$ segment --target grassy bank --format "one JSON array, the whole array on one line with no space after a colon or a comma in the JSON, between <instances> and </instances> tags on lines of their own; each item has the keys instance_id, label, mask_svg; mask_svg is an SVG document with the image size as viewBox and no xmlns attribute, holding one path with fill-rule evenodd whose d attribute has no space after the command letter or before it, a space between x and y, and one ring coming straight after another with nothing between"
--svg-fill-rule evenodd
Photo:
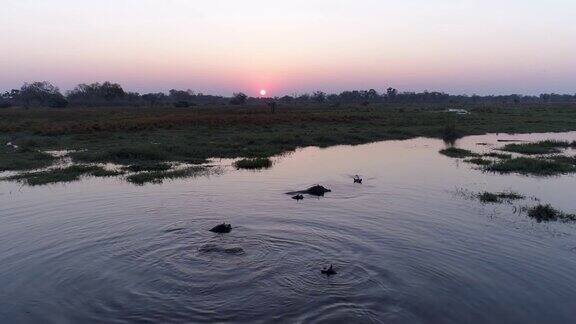
<instances>
[{"instance_id":1,"label":"grassy bank","mask_svg":"<svg viewBox=\"0 0 576 324\"><path fill-rule=\"evenodd\" d=\"M0 109L0 170L23 170L40 168L51 164L55 160L41 152L47 150L76 150L69 156L77 163L113 163L127 165L146 163L154 164L173 161L189 163L201 163L211 157L234 158L264 158L306 146L328 146L340 144L360 144L387 139L405 139L420 136L446 138L447 128L459 136L495 132L540 132L576 130L576 108L572 105L505 107L466 107L471 113L462 117L444 112L447 106L422 105L418 106L397 106L393 105L333 107L322 106L304 107L279 107L273 115L264 107L144 108L130 108ZM10 141L16 143L21 150L13 150L3 144Z\"/></svg>"},{"instance_id":2,"label":"grassy bank","mask_svg":"<svg viewBox=\"0 0 576 324\"><path fill-rule=\"evenodd\" d=\"M528 155L556 154L562 152L562 149L570 147L576 147L575 143L571 143L566 141L545 140L531 143L513 144L507 144L500 150L504 151Z\"/></svg>"},{"instance_id":3,"label":"grassy bank","mask_svg":"<svg viewBox=\"0 0 576 324\"><path fill-rule=\"evenodd\" d=\"M106 177L118 176L124 173L120 171L107 170L99 166L75 165L63 168L57 168L43 171L29 172L22 173L5 178L8 180L18 181L26 184L32 186L78 181L83 176Z\"/></svg>"}]
</instances>

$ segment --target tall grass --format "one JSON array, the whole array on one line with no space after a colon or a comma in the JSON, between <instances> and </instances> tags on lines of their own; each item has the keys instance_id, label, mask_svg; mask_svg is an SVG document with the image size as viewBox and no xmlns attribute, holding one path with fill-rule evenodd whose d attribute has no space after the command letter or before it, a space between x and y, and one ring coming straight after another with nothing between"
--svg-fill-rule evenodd
<instances>
[{"instance_id":1,"label":"tall grass","mask_svg":"<svg viewBox=\"0 0 576 324\"><path fill-rule=\"evenodd\" d=\"M495 193L489 192L483 192L479 194L478 193L478 198L481 202L488 203L499 203L506 200L517 200L526 198L522 195L514 192L499 192Z\"/></svg>"},{"instance_id":2,"label":"tall grass","mask_svg":"<svg viewBox=\"0 0 576 324\"><path fill-rule=\"evenodd\" d=\"M547 140L531 143L523 143L519 144L515 143L505 145L501 150L509 152L518 153L528 155L550 154L554 153L558 153L562 152L560 148L565 148L570 147L570 143L566 141Z\"/></svg>"},{"instance_id":3,"label":"tall grass","mask_svg":"<svg viewBox=\"0 0 576 324\"><path fill-rule=\"evenodd\" d=\"M59 168L42 171L24 173L4 178L7 180L12 180L19 181L31 186L45 185L49 184L58 183L77 181L84 175L90 175L98 177L107 177L119 175L122 172L107 170L99 166L95 166L76 165L64 168Z\"/></svg>"},{"instance_id":4,"label":"tall grass","mask_svg":"<svg viewBox=\"0 0 576 324\"><path fill-rule=\"evenodd\" d=\"M456 158L476 157L479 155L469 150L452 147L449 147L438 152L449 157Z\"/></svg>"},{"instance_id":5,"label":"tall grass","mask_svg":"<svg viewBox=\"0 0 576 324\"><path fill-rule=\"evenodd\" d=\"M538 222L562 221L576 221L576 215L572 214L565 213L554 208L550 205L540 205L535 206L527 209L527 213L529 217L534 219Z\"/></svg>"},{"instance_id":6,"label":"tall grass","mask_svg":"<svg viewBox=\"0 0 576 324\"><path fill-rule=\"evenodd\" d=\"M535 175L548 176L576 172L576 166L556 161L539 158L518 157L506 160L498 161L484 168L487 171L502 173L517 173L527 175Z\"/></svg>"},{"instance_id":7,"label":"tall grass","mask_svg":"<svg viewBox=\"0 0 576 324\"><path fill-rule=\"evenodd\" d=\"M248 169L252 170L269 168L272 167L272 161L268 158L255 158L253 159L243 159L236 162L234 164L237 169Z\"/></svg>"},{"instance_id":8,"label":"tall grass","mask_svg":"<svg viewBox=\"0 0 576 324\"><path fill-rule=\"evenodd\" d=\"M5 171L17 171L37 169L48 167L55 162L56 158L49 154L34 150L22 150L10 151L6 150L4 151L0 151L0 172Z\"/></svg>"},{"instance_id":9,"label":"tall grass","mask_svg":"<svg viewBox=\"0 0 576 324\"><path fill-rule=\"evenodd\" d=\"M149 183L160 184L169 179L176 179L193 177L202 176L213 174L217 174L221 171L217 168L212 168L200 166L194 166L192 167L184 168L184 169L164 171L155 171L143 172L131 175L127 177L127 181L136 185L144 185Z\"/></svg>"}]
</instances>

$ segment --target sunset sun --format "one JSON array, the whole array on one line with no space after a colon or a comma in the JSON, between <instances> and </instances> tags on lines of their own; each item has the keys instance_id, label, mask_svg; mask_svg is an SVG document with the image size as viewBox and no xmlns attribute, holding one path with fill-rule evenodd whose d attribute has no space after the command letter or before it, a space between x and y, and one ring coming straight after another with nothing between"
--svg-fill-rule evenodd
<instances>
[{"instance_id":1,"label":"sunset sun","mask_svg":"<svg viewBox=\"0 0 576 324\"><path fill-rule=\"evenodd\" d=\"M260 95L263 96L264 96L268 93L267 92L265 89L261 89L260 91Z\"/></svg>"}]
</instances>

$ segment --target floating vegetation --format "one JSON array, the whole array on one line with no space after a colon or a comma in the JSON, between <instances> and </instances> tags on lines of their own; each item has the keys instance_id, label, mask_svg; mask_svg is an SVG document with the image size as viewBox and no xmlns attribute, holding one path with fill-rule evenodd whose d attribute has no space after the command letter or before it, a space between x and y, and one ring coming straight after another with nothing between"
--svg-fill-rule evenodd
<instances>
[{"instance_id":1,"label":"floating vegetation","mask_svg":"<svg viewBox=\"0 0 576 324\"><path fill-rule=\"evenodd\" d=\"M234 163L234 166L238 169L252 169L250 170L259 169L264 169L272 167L272 161L268 158L255 158L253 159L243 159L238 161Z\"/></svg>"},{"instance_id":2,"label":"floating vegetation","mask_svg":"<svg viewBox=\"0 0 576 324\"><path fill-rule=\"evenodd\" d=\"M137 163L139 164L134 164L123 168L124 170L132 172L154 171L166 171L170 169L171 169L171 165L167 163Z\"/></svg>"},{"instance_id":3,"label":"floating vegetation","mask_svg":"<svg viewBox=\"0 0 576 324\"><path fill-rule=\"evenodd\" d=\"M470 163L478 165L484 166L492 164L492 161L478 157L474 157L476 158L472 158L464 160L464 162Z\"/></svg>"},{"instance_id":4,"label":"floating vegetation","mask_svg":"<svg viewBox=\"0 0 576 324\"><path fill-rule=\"evenodd\" d=\"M7 180L19 181L31 186L45 185L48 184L69 182L78 181L82 175L90 175L98 177L107 177L119 175L119 171L110 171L98 166L75 165L63 168L58 168L42 171L28 172L3 178Z\"/></svg>"},{"instance_id":5,"label":"floating vegetation","mask_svg":"<svg viewBox=\"0 0 576 324\"><path fill-rule=\"evenodd\" d=\"M181 169L177 170L161 171L153 171L143 172L131 175L126 178L128 182L138 185L143 185L149 183L161 184L164 180L171 179L185 178L192 177L203 176L212 174L217 173L217 169L209 167L203 166L194 166Z\"/></svg>"},{"instance_id":6,"label":"floating vegetation","mask_svg":"<svg viewBox=\"0 0 576 324\"><path fill-rule=\"evenodd\" d=\"M477 195L477 196L480 201L484 203L500 203L504 201L518 200L526 198L522 195L514 192L500 192L496 193L488 192L483 192Z\"/></svg>"},{"instance_id":7,"label":"floating vegetation","mask_svg":"<svg viewBox=\"0 0 576 324\"><path fill-rule=\"evenodd\" d=\"M124 171L116 170L109 170L99 167L96 169L94 169L91 173L90 171L90 175L97 177L112 177L119 176L125 174L125 172Z\"/></svg>"},{"instance_id":8,"label":"floating vegetation","mask_svg":"<svg viewBox=\"0 0 576 324\"><path fill-rule=\"evenodd\" d=\"M576 172L576 166L562 162L540 158L519 157L506 160L498 161L485 167L484 170L494 172L506 174L507 173L517 173L527 175L549 176Z\"/></svg>"},{"instance_id":9,"label":"floating vegetation","mask_svg":"<svg viewBox=\"0 0 576 324\"><path fill-rule=\"evenodd\" d=\"M454 158L456 158L477 157L479 155L469 150L452 147L449 147L438 152L446 156Z\"/></svg>"},{"instance_id":10,"label":"floating vegetation","mask_svg":"<svg viewBox=\"0 0 576 324\"><path fill-rule=\"evenodd\" d=\"M561 163L569 164L572 165L576 165L576 156L568 156L558 155L555 155L548 157L548 159Z\"/></svg>"},{"instance_id":11,"label":"floating vegetation","mask_svg":"<svg viewBox=\"0 0 576 324\"><path fill-rule=\"evenodd\" d=\"M512 155L511 154L492 152L488 153L482 155L485 157L488 157L502 159L511 159L512 157Z\"/></svg>"},{"instance_id":12,"label":"floating vegetation","mask_svg":"<svg viewBox=\"0 0 576 324\"><path fill-rule=\"evenodd\" d=\"M532 207L526 209L527 214L530 218L534 219L538 222L561 221L576 221L576 215L572 214L568 214L558 210L552 207L552 206L548 204L546 205L539 205Z\"/></svg>"},{"instance_id":13,"label":"floating vegetation","mask_svg":"<svg viewBox=\"0 0 576 324\"><path fill-rule=\"evenodd\" d=\"M561 148L567 148L571 146L571 143L566 141L546 140L544 141L535 142L531 143L513 144L508 144L501 148L502 151L517 153L528 155L536 155L547 154L562 153Z\"/></svg>"}]
</instances>

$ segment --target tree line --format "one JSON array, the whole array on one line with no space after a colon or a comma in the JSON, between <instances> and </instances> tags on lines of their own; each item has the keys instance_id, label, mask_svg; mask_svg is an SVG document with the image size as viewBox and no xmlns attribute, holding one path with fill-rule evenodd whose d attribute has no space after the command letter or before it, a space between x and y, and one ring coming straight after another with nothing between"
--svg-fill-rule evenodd
<instances>
[{"instance_id":1,"label":"tree line","mask_svg":"<svg viewBox=\"0 0 576 324\"><path fill-rule=\"evenodd\" d=\"M166 93L161 92L141 94L136 92L125 91L120 84L111 82L80 84L70 91L63 93L55 86L48 82L38 82L26 83L19 89L15 89L0 94L0 108L5 108L13 106L28 107L42 107L63 108L68 106L77 107L104 107L123 106L130 107L153 106L169 106L185 108L200 105L241 105L262 103L275 106L279 103L290 105L321 104L333 105L348 104L369 105L373 103L504 103L509 104L532 103L576 103L576 95L550 93L537 96L514 95L481 96L453 95L441 92L400 92L396 89L390 88L381 93L373 89L365 90L344 91L338 94L328 94L321 91L317 91L310 94L290 95L272 98L260 98L252 97L240 92L230 97L207 95L189 90L181 90L173 89Z\"/></svg>"}]
</instances>

